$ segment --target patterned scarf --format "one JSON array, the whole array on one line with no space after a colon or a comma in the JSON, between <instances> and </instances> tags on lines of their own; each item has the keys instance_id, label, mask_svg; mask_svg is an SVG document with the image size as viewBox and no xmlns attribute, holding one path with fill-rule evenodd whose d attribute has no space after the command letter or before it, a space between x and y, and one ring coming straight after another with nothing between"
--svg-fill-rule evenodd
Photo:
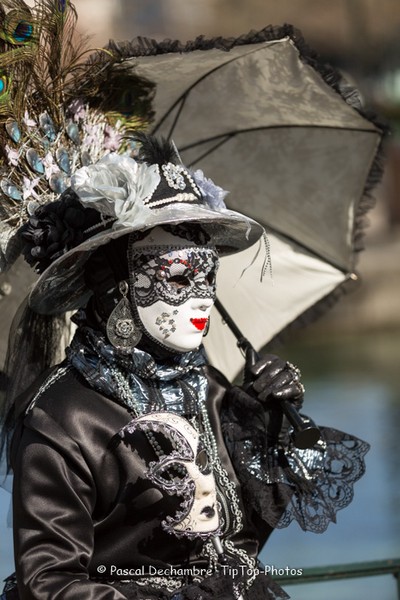
<instances>
[{"instance_id":1,"label":"patterned scarf","mask_svg":"<svg viewBox=\"0 0 400 600\"><path fill-rule=\"evenodd\" d=\"M166 410L182 414L198 414L198 403L203 404L207 396L208 382L202 371L202 366L207 362L202 348L185 353L174 355L167 359L156 361L149 353L134 347L129 354L122 354L110 344L102 333L91 328L87 323L84 311L80 311L73 319L79 325L70 346L66 350L67 360L84 378L93 389L105 395L119 400L131 408L135 406L137 412L141 414L156 410ZM121 380L130 393L132 401L125 394L121 393Z\"/></svg>"}]
</instances>

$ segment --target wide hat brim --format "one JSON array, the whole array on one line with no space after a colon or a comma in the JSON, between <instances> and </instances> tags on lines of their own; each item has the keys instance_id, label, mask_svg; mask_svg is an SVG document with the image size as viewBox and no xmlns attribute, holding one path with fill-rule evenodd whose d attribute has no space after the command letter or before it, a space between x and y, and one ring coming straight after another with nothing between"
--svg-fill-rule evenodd
<instances>
[{"instance_id":1,"label":"wide hat brim","mask_svg":"<svg viewBox=\"0 0 400 600\"><path fill-rule=\"evenodd\" d=\"M57 259L43 272L35 284L29 296L30 307L39 314L54 315L76 310L86 305L92 293L85 284L85 265L90 256L96 249L112 240L136 231L145 231L161 225L187 224L200 225L210 236L209 245L215 246L221 256L229 255L247 249L258 241L264 232L263 227L255 221L237 212L226 209L214 210L208 207L191 204L181 204L153 210L144 224L140 223L129 225L115 221L110 229L97 233Z\"/></svg>"}]
</instances>

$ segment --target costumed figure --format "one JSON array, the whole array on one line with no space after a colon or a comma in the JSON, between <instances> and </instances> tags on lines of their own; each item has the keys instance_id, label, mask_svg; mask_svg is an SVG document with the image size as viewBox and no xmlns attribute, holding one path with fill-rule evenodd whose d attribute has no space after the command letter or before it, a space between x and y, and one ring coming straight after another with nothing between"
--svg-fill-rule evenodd
<instances>
[{"instance_id":1,"label":"costumed figure","mask_svg":"<svg viewBox=\"0 0 400 600\"><path fill-rule=\"evenodd\" d=\"M270 355L256 364L245 388L231 386L221 374L209 367L201 345L216 293L216 279L219 257L253 244L263 231L257 223L215 204L222 191L199 172L191 172L181 165L172 145L141 135L142 151L140 160L110 154L96 164L77 171L60 199L39 209L20 230L25 256L42 274L30 295L30 309L46 315L83 307L72 317L78 328L64 360L15 401L17 426L11 448L11 462L14 472L14 516L17 580L21 598L196 598L283 598L287 595L263 574L256 555L273 528L296 518L305 529L322 531L337 511L351 500L353 483L362 474L365 443L333 430L323 430L322 438L311 451L294 448L279 405L281 398L302 406L303 390L296 367ZM47 247L54 215L64 207L73 214L80 233L49 266ZM72 226L60 218L56 226ZM332 460L342 468L330 469Z\"/></svg>"},{"instance_id":2,"label":"costumed figure","mask_svg":"<svg viewBox=\"0 0 400 600\"><path fill-rule=\"evenodd\" d=\"M12 435L9 456L14 475L13 498L16 580L9 579L3 598L70 600L174 599L276 599L289 597L265 573L256 556L273 529L297 520L303 529L321 533L339 510L351 502L354 482L363 474L367 444L345 433L321 427L321 439L310 449L301 450L292 444L290 426L282 412L283 400L300 410L304 393L298 368L272 355L263 356L248 372L243 386L233 386L208 363L202 344L216 296L219 258L252 246L264 233L258 222L225 208L222 190L200 172L184 167L172 143L132 131L144 128L145 118L134 121L107 113L89 83L89 68L80 99L71 103L57 122L57 103L40 104L41 94L29 99L22 121L9 117L10 104L2 104L10 143L8 155L16 164L0 186L14 208L3 224L2 258L21 253L39 275L11 333L7 367L9 383L4 434ZM67 314L72 311L76 331L61 363L54 365ZM41 20L42 29L53 27L54 50L60 24L64 26L72 7L57 1L57 21ZM29 29L30 12L17 31L39 37L36 25ZM19 43L23 50L27 41L10 41L10 34L3 44Z\"/></svg>"}]
</instances>

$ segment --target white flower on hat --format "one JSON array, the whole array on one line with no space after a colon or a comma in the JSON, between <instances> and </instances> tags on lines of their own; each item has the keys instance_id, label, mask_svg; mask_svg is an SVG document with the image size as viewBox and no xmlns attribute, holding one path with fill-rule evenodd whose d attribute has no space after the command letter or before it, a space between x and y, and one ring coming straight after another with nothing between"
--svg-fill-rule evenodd
<instances>
[{"instance_id":1,"label":"white flower on hat","mask_svg":"<svg viewBox=\"0 0 400 600\"><path fill-rule=\"evenodd\" d=\"M153 194L160 181L158 165L148 165L144 163L139 163L132 158L114 153L110 153L95 164L77 170L71 179L71 187L79 197L81 203L88 208L93 208L100 212L103 216L116 217L119 223L126 226L133 225L137 215L144 211L143 200Z\"/></svg>"}]
</instances>

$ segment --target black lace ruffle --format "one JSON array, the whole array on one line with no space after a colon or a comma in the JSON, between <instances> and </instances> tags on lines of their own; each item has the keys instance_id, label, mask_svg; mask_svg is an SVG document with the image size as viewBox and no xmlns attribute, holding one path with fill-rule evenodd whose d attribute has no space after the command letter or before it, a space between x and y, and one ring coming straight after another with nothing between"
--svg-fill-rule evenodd
<instances>
[{"instance_id":1,"label":"black lace ruffle","mask_svg":"<svg viewBox=\"0 0 400 600\"><path fill-rule=\"evenodd\" d=\"M296 520L303 529L319 533L325 531L330 522L336 522L336 513L350 504L353 498L353 491L354 483L359 480L365 471L364 455L369 451L369 446L366 442L345 433L327 428L320 428L326 445L320 467L313 472L310 468L309 474L312 478L311 492L300 494L294 493L279 522L277 527L286 527L291 521ZM305 451L292 449L289 461L293 460L304 465L305 472L307 472L307 466L303 461L302 455Z\"/></svg>"},{"instance_id":2,"label":"black lace ruffle","mask_svg":"<svg viewBox=\"0 0 400 600\"><path fill-rule=\"evenodd\" d=\"M353 498L353 485L365 472L364 457L370 447L367 443L343 432L321 427L321 439L312 449L300 450L291 445L286 447L275 445L268 447L266 435L259 428L244 431L238 423L225 423L224 429L227 443L235 469L241 484L246 506L257 513L271 527L284 528L295 519L303 530L319 533L325 531L329 524L336 521L336 512L349 505Z\"/></svg>"}]
</instances>

